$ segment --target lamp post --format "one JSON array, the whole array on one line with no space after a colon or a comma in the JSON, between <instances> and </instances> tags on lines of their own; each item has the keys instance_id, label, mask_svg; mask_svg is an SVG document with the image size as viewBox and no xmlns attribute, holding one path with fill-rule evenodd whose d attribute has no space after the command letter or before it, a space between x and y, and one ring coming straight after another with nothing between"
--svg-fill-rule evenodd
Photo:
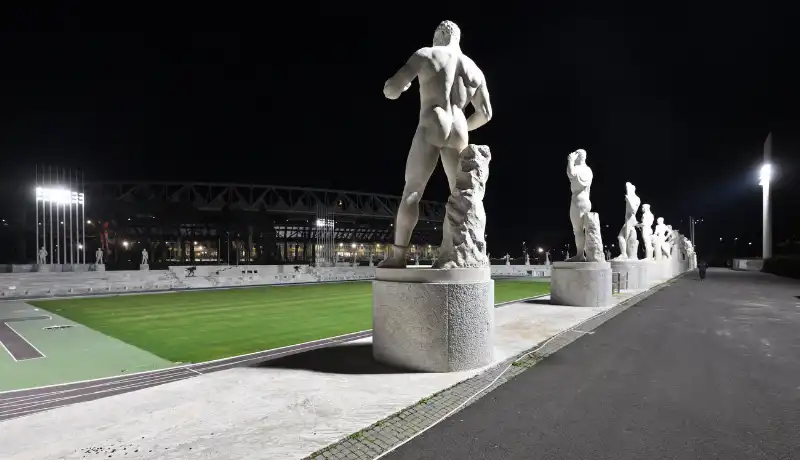
<instances>
[{"instance_id":1,"label":"lamp post","mask_svg":"<svg viewBox=\"0 0 800 460\"><path fill-rule=\"evenodd\" d=\"M765 162L760 169L760 180L759 184L762 188L762 259L769 259L772 255L771 215L771 210L769 197L769 193L772 170L771 164Z\"/></svg>"}]
</instances>

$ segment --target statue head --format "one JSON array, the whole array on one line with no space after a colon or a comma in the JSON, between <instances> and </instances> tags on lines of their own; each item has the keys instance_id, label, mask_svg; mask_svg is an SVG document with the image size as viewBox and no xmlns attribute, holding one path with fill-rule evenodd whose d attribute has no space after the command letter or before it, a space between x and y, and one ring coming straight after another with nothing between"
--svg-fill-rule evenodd
<instances>
[{"instance_id":1,"label":"statue head","mask_svg":"<svg viewBox=\"0 0 800 460\"><path fill-rule=\"evenodd\" d=\"M433 40L433 46L452 46L450 45L458 46L460 41L460 29L453 21L445 20L440 23L436 29Z\"/></svg>"},{"instance_id":2,"label":"statue head","mask_svg":"<svg viewBox=\"0 0 800 460\"><path fill-rule=\"evenodd\" d=\"M581 164L585 164L587 155L586 151L583 149L579 149L577 150L576 151L577 155L577 159L576 163L580 165Z\"/></svg>"},{"instance_id":3,"label":"statue head","mask_svg":"<svg viewBox=\"0 0 800 460\"><path fill-rule=\"evenodd\" d=\"M670 225L667 225L667 229L671 232L673 229L674 228Z\"/></svg>"},{"instance_id":4,"label":"statue head","mask_svg":"<svg viewBox=\"0 0 800 460\"><path fill-rule=\"evenodd\" d=\"M657 220L657 224L662 225L664 224L664 218L662 217L658 217Z\"/></svg>"},{"instance_id":5,"label":"statue head","mask_svg":"<svg viewBox=\"0 0 800 460\"><path fill-rule=\"evenodd\" d=\"M648 204L643 204L642 207L644 212L649 212L650 210L650 205Z\"/></svg>"}]
</instances>

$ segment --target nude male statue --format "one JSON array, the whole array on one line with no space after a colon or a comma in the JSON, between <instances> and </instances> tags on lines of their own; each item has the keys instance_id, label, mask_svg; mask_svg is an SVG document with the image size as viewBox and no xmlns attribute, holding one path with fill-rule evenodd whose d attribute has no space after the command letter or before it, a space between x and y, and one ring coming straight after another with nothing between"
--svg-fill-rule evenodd
<instances>
[{"instance_id":1,"label":"nude male statue","mask_svg":"<svg viewBox=\"0 0 800 460\"><path fill-rule=\"evenodd\" d=\"M567 175L570 181L570 185L572 194L570 208L570 217L575 238L577 254L573 257L566 260L570 262L579 262L586 261L585 250L586 238L585 234L584 221L586 214L591 211L590 190L593 178L593 173L590 167L586 163L586 150L580 149L571 153L568 157L568 162Z\"/></svg>"},{"instance_id":2,"label":"nude male statue","mask_svg":"<svg viewBox=\"0 0 800 460\"><path fill-rule=\"evenodd\" d=\"M643 214L642 212L641 223L637 224L637 225L641 230L643 240L645 244L645 260L653 260L654 256L653 230L652 226L654 222L654 216L651 211L649 204L642 204Z\"/></svg>"},{"instance_id":3,"label":"nude male statue","mask_svg":"<svg viewBox=\"0 0 800 460\"><path fill-rule=\"evenodd\" d=\"M626 220L618 236L618 242L620 251L620 255L615 259L619 260L638 260L638 239L636 231L637 222L636 217L641 201L635 192L636 188L632 183L626 181L626 194L625 198L626 204Z\"/></svg>"},{"instance_id":4,"label":"nude male statue","mask_svg":"<svg viewBox=\"0 0 800 460\"><path fill-rule=\"evenodd\" d=\"M418 49L400 70L386 82L383 91L386 98L394 100L410 87L413 80L417 77L420 86L421 106L418 125L407 159L405 174L405 184L396 219L395 238L391 256L378 265L384 268L402 268L406 266L406 255L412 232L419 219L419 204L426 186L440 158L447 176L450 190L454 190L460 152L468 146L468 132L483 126L493 117L488 88L483 73L471 59L462 53L459 44L461 31L456 24L450 21L443 21L436 29L433 40L433 46ZM471 103L476 111L467 118L463 110Z\"/></svg>"}]
</instances>

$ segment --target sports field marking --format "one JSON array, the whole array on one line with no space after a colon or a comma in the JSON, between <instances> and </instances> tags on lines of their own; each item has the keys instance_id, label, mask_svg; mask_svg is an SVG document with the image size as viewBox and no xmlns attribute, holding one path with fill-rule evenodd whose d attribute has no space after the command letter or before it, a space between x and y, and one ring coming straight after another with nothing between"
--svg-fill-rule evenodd
<instances>
[{"instance_id":1,"label":"sports field marking","mask_svg":"<svg viewBox=\"0 0 800 460\"><path fill-rule=\"evenodd\" d=\"M42 352L15 330L8 323L35 320L50 320L51 316L38 316L36 317L10 318L0 319L0 343L13 360L17 362L27 360L44 358L45 356Z\"/></svg>"},{"instance_id":2,"label":"sports field marking","mask_svg":"<svg viewBox=\"0 0 800 460\"><path fill-rule=\"evenodd\" d=\"M71 382L40 386L31 388L0 391L0 396L11 393L30 392L50 388L67 387L76 386L82 384L109 381L108 385L118 383L112 380L126 379L132 377L145 377L149 374L156 373L164 373L175 370L185 370L190 367L196 367L223 362L224 361L229 362L252 356L306 345L310 346L319 342L334 341L345 338L355 340L365 333L371 333L371 329L353 333L349 333L327 338L320 339L299 344L291 345L239 355L233 357L221 358L201 363L191 363L183 364L163 369L150 370L114 376L104 377ZM16 397L0 398L0 402L7 399L34 397L57 394L65 392L72 391L72 389L60 390L47 393L38 393L35 395L29 395ZM103 384L91 386L103 386Z\"/></svg>"}]
</instances>

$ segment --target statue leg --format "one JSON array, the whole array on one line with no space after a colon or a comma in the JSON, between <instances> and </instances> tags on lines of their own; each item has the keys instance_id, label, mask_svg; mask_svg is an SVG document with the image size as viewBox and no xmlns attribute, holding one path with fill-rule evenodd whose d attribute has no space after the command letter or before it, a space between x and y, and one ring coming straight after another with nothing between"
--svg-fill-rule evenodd
<instances>
[{"instance_id":1,"label":"statue leg","mask_svg":"<svg viewBox=\"0 0 800 460\"><path fill-rule=\"evenodd\" d=\"M627 241L624 235L625 228L623 226L623 229L618 236L617 240L620 252L620 255L616 259L622 260L627 259L628 255L627 250Z\"/></svg>"},{"instance_id":2,"label":"statue leg","mask_svg":"<svg viewBox=\"0 0 800 460\"><path fill-rule=\"evenodd\" d=\"M575 204L571 204L570 209L570 216L574 234L576 247L576 255L566 260L568 261L585 261L585 238L584 217L585 213L580 210Z\"/></svg>"},{"instance_id":3,"label":"statue leg","mask_svg":"<svg viewBox=\"0 0 800 460\"><path fill-rule=\"evenodd\" d=\"M405 257L412 233L419 219L419 204L429 179L435 168L439 158L439 149L425 141L422 127L418 127L414 137L406 164L405 179L405 185L401 201L398 208L395 226L395 239L391 257L383 261L379 266L385 268L401 268L406 266Z\"/></svg>"}]
</instances>

